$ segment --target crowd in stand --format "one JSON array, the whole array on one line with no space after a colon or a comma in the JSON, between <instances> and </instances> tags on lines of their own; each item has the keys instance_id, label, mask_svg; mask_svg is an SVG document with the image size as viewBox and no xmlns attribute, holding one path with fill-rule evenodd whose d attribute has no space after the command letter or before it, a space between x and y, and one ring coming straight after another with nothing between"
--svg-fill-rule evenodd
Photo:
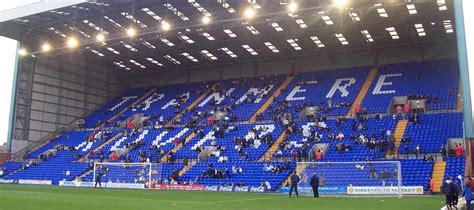
<instances>
[{"instance_id":1,"label":"crowd in stand","mask_svg":"<svg viewBox=\"0 0 474 210\"><path fill-rule=\"evenodd\" d=\"M278 82L276 77L271 76L269 77L260 77L257 81L248 79L224 81L217 83L212 86L208 86L207 91L208 89L210 94L217 93L222 96L225 96L221 99L216 101L210 101L208 110L201 110L196 107L188 111L192 113L191 117L189 119L190 124L197 124L200 119L207 119L207 124L212 124L214 114L221 112L226 114L225 118L229 121L234 122L238 121L237 116L229 114L231 111L235 109L236 106L243 104L248 104L255 103L258 99L260 100L269 98L270 94L270 89ZM232 84L236 86L249 87L255 88L258 86L260 90L259 94L255 95L251 93L246 93L246 100L241 101L229 90L232 88L224 88L222 84L228 84L228 83ZM228 103L224 103L227 98L229 101ZM261 83L260 87L257 83Z\"/></svg>"},{"instance_id":2,"label":"crowd in stand","mask_svg":"<svg viewBox=\"0 0 474 210\"><path fill-rule=\"evenodd\" d=\"M354 110L356 118L348 121L344 116L336 118L335 127L331 128L326 123L328 114L333 108L353 106L348 102L334 102L330 99L317 103L311 102L295 105L285 100L276 101L275 97L275 101L268 111L269 117L280 124L286 134L273 155L279 161L287 152L293 161L323 161L323 149L311 149L311 145L319 143L325 134L328 140L336 141L350 139L353 143L338 142L334 149L336 153L341 154L352 151L354 145L363 145L370 151L376 153L391 153L395 151L395 138L393 132L388 129L383 129L377 134L373 131L369 136L364 133L370 129L367 124L369 118L366 108L356 104ZM156 112L144 118L143 126L147 126L151 122L155 121L152 128L161 129L168 122L179 124L185 112L191 113L186 126L193 129L194 133L202 140L205 134L199 122L204 119L208 126L212 126L212 130L216 139L222 139L227 133L239 129L235 124L238 120L236 116L228 114L221 120L214 119L213 114L220 112L229 113L239 105L255 103L256 99L268 99L271 94L270 90L279 80L275 77L261 77L257 81L248 79L228 81L212 84L208 82L204 83L201 88L193 90L193 94L201 94L207 91L211 93L218 93L228 99L230 103L221 100L209 102L209 109L201 110L196 107L190 110L183 110L183 105L188 104L189 94L180 94L175 97L174 112L177 116L176 118L160 116ZM251 128L247 137L235 136L233 140L239 157L243 160L249 160L248 150L257 147L262 143L272 145L275 141L270 133L261 136L268 128L260 127L259 129ZM173 152L165 153L159 144L153 144L146 150L140 150L138 154L139 162L159 162L161 158L153 159L151 155L156 153L158 157L166 156L169 163L174 163L176 160ZM221 179L227 179L236 174L243 173L243 169L237 165L233 165L231 169L225 168L216 168L210 163L207 170L203 171L200 178ZM125 137L134 137L143 131L134 122L126 120L126 116L122 114L116 121L107 121L106 125L122 128ZM263 91L260 95L247 94L246 100L239 102L237 97L224 87L224 82L231 82L234 86L251 87L260 87ZM420 113L411 109L409 103L395 106L394 119L408 119L410 123L420 124ZM307 107L315 107L317 114L308 116L309 122L314 122L315 128L300 128L296 126L294 113L298 113ZM229 157L220 154L227 149L214 139L209 146L213 147L210 155L219 157L218 162L230 162ZM277 174L290 169L290 162L286 160L281 164L265 164L262 171ZM98 150L95 154L106 156L112 161L132 162L130 152L119 158L115 151L105 155L102 150ZM383 179L397 176L398 171L377 171L373 167L369 172L369 177ZM85 136L85 141L90 142L110 138L111 131L102 131ZM419 94L408 95L408 100L417 100L426 99L428 103L439 103L441 99L437 96L427 96ZM146 142L142 139L137 141L125 143L125 148L132 150L140 149ZM302 134L303 138L302 144L297 147L291 143L289 135ZM401 139L407 159L411 151L407 144L412 140L407 136ZM180 169L175 169L165 183L177 183ZM462 156L463 146L457 143L453 151L456 156ZM422 156L422 149L420 145L416 145L412 152L417 158ZM347 123L351 124L351 133L346 137L341 128ZM130 111L137 111L147 104L143 102L129 107ZM185 145L185 139L174 138L173 142L176 147ZM61 144L54 147L57 151L76 149ZM434 162L434 156L424 154L423 159L428 162ZM262 180L261 186L271 190L270 183L266 180ZM198 155L207 147L202 146L195 148ZM263 120L268 118L261 113L257 115L257 120ZM245 183L228 183L232 186L245 186ZM440 151L444 155L447 146L443 145ZM308 82L299 82L297 86L305 86ZM160 97L155 92L151 98ZM89 169L93 169L93 162L90 162ZM359 166L358 170L363 170L364 166ZM379 114L374 119L380 119ZM106 113L113 112L106 109ZM23 168L30 167L26 164ZM173 129L171 126L165 129ZM193 182L197 182L198 178Z\"/></svg>"},{"instance_id":3,"label":"crowd in stand","mask_svg":"<svg viewBox=\"0 0 474 210\"><path fill-rule=\"evenodd\" d=\"M280 173L284 171L286 171L290 169L290 163L287 159L283 164L273 164L269 163L264 165L263 167L263 171L265 172Z\"/></svg>"}]
</instances>

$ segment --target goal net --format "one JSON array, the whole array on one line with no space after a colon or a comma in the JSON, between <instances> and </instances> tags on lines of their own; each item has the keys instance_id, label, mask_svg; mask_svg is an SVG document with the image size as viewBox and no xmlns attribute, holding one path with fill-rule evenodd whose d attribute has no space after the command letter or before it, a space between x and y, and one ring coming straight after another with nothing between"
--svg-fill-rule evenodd
<instances>
[{"instance_id":1,"label":"goal net","mask_svg":"<svg viewBox=\"0 0 474 210\"><path fill-rule=\"evenodd\" d=\"M299 186L299 190L301 194L305 194L312 195L313 193L310 182L312 177L315 175L319 178L319 191L323 194L337 194L360 195L374 195L395 196L402 197L402 190L401 165L399 161L373 161L369 162L298 162L296 170L301 179Z\"/></svg>"},{"instance_id":2,"label":"goal net","mask_svg":"<svg viewBox=\"0 0 474 210\"><path fill-rule=\"evenodd\" d=\"M157 183L161 181L162 168L162 164L154 163L126 163L104 162L94 162L93 177L93 184L100 182L102 187L113 188L155 188Z\"/></svg>"}]
</instances>

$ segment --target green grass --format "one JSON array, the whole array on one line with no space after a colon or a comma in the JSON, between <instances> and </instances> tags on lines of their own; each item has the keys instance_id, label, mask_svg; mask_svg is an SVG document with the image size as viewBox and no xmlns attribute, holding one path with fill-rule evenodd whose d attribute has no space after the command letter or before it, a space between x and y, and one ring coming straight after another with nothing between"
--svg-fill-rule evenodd
<instances>
[{"instance_id":1,"label":"green grass","mask_svg":"<svg viewBox=\"0 0 474 210\"><path fill-rule=\"evenodd\" d=\"M178 209L207 210L243 210L247 209L270 210L285 210L289 209L300 210L373 210L427 210L440 209L444 199L440 196L433 196L405 197L401 199L393 198L354 198L344 197L332 198L328 197L316 199L310 197L290 198L282 194L227 193L207 192L172 191L146 190L102 189L61 187L55 186L43 186L9 185L0 184L0 210L33 210L37 209L58 210L128 210L141 209L145 210L156 209Z\"/></svg>"}]
</instances>

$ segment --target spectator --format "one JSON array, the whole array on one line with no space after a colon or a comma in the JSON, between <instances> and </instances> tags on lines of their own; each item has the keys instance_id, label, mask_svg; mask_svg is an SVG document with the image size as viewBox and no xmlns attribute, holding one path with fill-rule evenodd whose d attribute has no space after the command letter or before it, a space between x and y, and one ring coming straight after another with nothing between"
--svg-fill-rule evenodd
<instances>
[{"instance_id":1,"label":"spectator","mask_svg":"<svg viewBox=\"0 0 474 210\"><path fill-rule=\"evenodd\" d=\"M310 137L311 133L310 129L307 127L306 126L303 130L303 137L308 138Z\"/></svg>"},{"instance_id":2,"label":"spectator","mask_svg":"<svg viewBox=\"0 0 474 210\"><path fill-rule=\"evenodd\" d=\"M281 159L283 157L283 153L281 149L279 147L275 153L275 157L278 159Z\"/></svg>"},{"instance_id":3,"label":"spectator","mask_svg":"<svg viewBox=\"0 0 474 210\"><path fill-rule=\"evenodd\" d=\"M344 147L343 143L339 142L336 146L336 149L338 154L342 154L344 151Z\"/></svg>"},{"instance_id":4,"label":"spectator","mask_svg":"<svg viewBox=\"0 0 474 210\"><path fill-rule=\"evenodd\" d=\"M304 162L308 161L308 148L307 143L304 143L302 147L301 148L302 157Z\"/></svg>"},{"instance_id":5,"label":"spectator","mask_svg":"<svg viewBox=\"0 0 474 210\"><path fill-rule=\"evenodd\" d=\"M417 144L415 148L415 152L414 150L416 158L418 158L418 157L421 153L421 147Z\"/></svg>"},{"instance_id":6,"label":"spectator","mask_svg":"<svg viewBox=\"0 0 474 210\"><path fill-rule=\"evenodd\" d=\"M343 140L345 137L343 133L341 132L340 131L338 135L337 136L338 141L339 140Z\"/></svg>"},{"instance_id":7,"label":"spectator","mask_svg":"<svg viewBox=\"0 0 474 210\"><path fill-rule=\"evenodd\" d=\"M249 157L249 153L246 151L245 151L242 157L242 160L247 160Z\"/></svg>"},{"instance_id":8,"label":"spectator","mask_svg":"<svg viewBox=\"0 0 474 210\"><path fill-rule=\"evenodd\" d=\"M408 160L409 156L409 149L408 145L405 144L404 147L405 154L405 158L407 158Z\"/></svg>"},{"instance_id":9,"label":"spectator","mask_svg":"<svg viewBox=\"0 0 474 210\"><path fill-rule=\"evenodd\" d=\"M188 158L184 158L183 161L184 166L188 166L189 165L189 161Z\"/></svg>"},{"instance_id":10,"label":"spectator","mask_svg":"<svg viewBox=\"0 0 474 210\"><path fill-rule=\"evenodd\" d=\"M396 108L397 118L402 117L404 119L403 115L402 111L403 113L403 109L401 105L397 105Z\"/></svg>"},{"instance_id":11,"label":"spectator","mask_svg":"<svg viewBox=\"0 0 474 210\"><path fill-rule=\"evenodd\" d=\"M320 182L319 186L322 187L326 186L325 185L325 179L324 174L319 177Z\"/></svg>"},{"instance_id":12,"label":"spectator","mask_svg":"<svg viewBox=\"0 0 474 210\"><path fill-rule=\"evenodd\" d=\"M168 163L174 163L175 159L174 157L174 153L170 151L167 156L167 159Z\"/></svg>"},{"instance_id":13,"label":"spectator","mask_svg":"<svg viewBox=\"0 0 474 210\"><path fill-rule=\"evenodd\" d=\"M296 171L294 171L290 178L291 182L291 184L289 194L290 199L294 189L295 192L297 197L299 197L298 188L298 183L300 182L300 178L296 173Z\"/></svg>"},{"instance_id":14,"label":"spectator","mask_svg":"<svg viewBox=\"0 0 474 210\"><path fill-rule=\"evenodd\" d=\"M433 177L430 177L429 184L429 188L428 188L431 195L434 191L435 187L435 186L434 182Z\"/></svg>"},{"instance_id":15,"label":"spectator","mask_svg":"<svg viewBox=\"0 0 474 210\"><path fill-rule=\"evenodd\" d=\"M224 163L228 162L228 157L226 156L220 156L218 160L219 163Z\"/></svg>"},{"instance_id":16,"label":"spectator","mask_svg":"<svg viewBox=\"0 0 474 210\"><path fill-rule=\"evenodd\" d=\"M302 153L301 149L297 149L297 154L298 162L301 162L302 160Z\"/></svg>"},{"instance_id":17,"label":"spectator","mask_svg":"<svg viewBox=\"0 0 474 210\"><path fill-rule=\"evenodd\" d=\"M264 171L267 172L272 171L273 170L273 166L270 164L267 165L266 163L263 168Z\"/></svg>"},{"instance_id":18,"label":"spectator","mask_svg":"<svg viewBox=\"0 0 474 210\"><path fill-rule=\"evenodd\" d=\"M463 152L463 148L461 144L456 144L454 151L455 149L455 153L456 157L461 157Z\"/></svg>"},{"instance_id":19,"label":"spectator","mask_svg":"<svg viewBox=\"0 0 474 210\"><path fill-rule=\"evenodd\" d=\"M439 152L441 153L443 161L447 160L446 159L446 154L447 150L446 149L446 145L444 144L442 144L440 149Z\"/></svg>"},{"instance_id":20,"label":"spectator","mask_svg":"<svg viewBox=\"0 0 474 210\"><path fill-rule=\"evenodd\" d=\"M185 143L186 143L186 139L184 138L182 138L180 142L182 147L184 147Z\"/></svg>"},{"instance_id":21,"label":"spectator","mask_svg":"<svg viewBox=\"0 0 474 210\"><path fill-rule=\"evenodd\" d=\"M322 153L321 149L318 149L315 156L316 156L316 161L320 162L322 159L323 154Z\"/></svg>"},{"instance_id":22,"label":"spectator","mask_svg":"<svg viewBox=\"0 0 474 210\"><path fill-rule=\"evenodd\" d=\"M290 162L287 160L286 159L283 165L282 170L289 170L290 168Z\"/></svg>"},{"instance_id":23,"label":"spectator","mask_svg":"<svg viewBox=\"0 0 474 210\"><path fill-rule=\"evenodd\" d=\"M234 174L243 173L243 169L240 167L238 167L234 165L232 167L232 173Z\"/></svg>"},{"instance_id":24,"label":"spectator","mask_svg":"<svg viewBox=\"0 0 474 210\"><path fill-rule=\"evenodd\" d=\"M456 183L453 181L452 181L450 176L449 175L446 179L445 183L444 183L442 188L442 192L445 196L446 200L445 198L446 209L448 210L452 210L453 206L454 208L455 201L453 201L457 199L457 191L458 189Z\"/></svg>"},{"instance_id":25,"label":"spectator","mask_svg":"<svg viewBox=\"0 0 474 210\"><path fill-rule=\"evenodd\" d=\"M470 183L472 193L473 191L474 193L474 181L473 181L471 176L468 176L468 180Z\"/></svg>"},{"instance_id":26,"label":"spectator","mask_svg":"<svg viewBox=\"0 0 474 210\"><path fill-rule=\"evenodd\" d=\"M176 137L173 139L174 147L177 147L179 143L179 139Z\"/></svg>"},{"instance_id":27,"label":"spectator","mask_svg":"<svg viewBox=\"0 0 474 210\"><path fill-rule=\"evenodd\" d=\"M214 120L212 116L207 119L207 124L209 125L213 125L214 124Z\"/></svg>"},{"instance_id":28,"label":"spectator","mask_svg":"<svg viewBox=\"0 0 474 210\"><path fill-rule=\"evenodd\" d=\"M320 182L319 178L317 176L314 172L313 175L310 181L310 186L312 187L313 191L313 196L315 197L319 197L319 193L318 190Z\"/></svg>"},{"instance_id":29,"label":"spectator","mask_svg":"<svg viewBox=\"0 0 474 210\"><path fill-rule=\"evenodd\" d=\"M270 191L271 190L271 186L268 180L266 180L262 182L260 186L261 188L262 186L265 190L266 191Z\"/></svg>"},{"instance_id":30,"label":"spectator","mask_svg":"<svg viewBox=\"0 0 474 210\"><path fill-rule=\"evenodd\" d=\"M423 158L424 160L425 161L430 162L434 162L434 158L433 155L429 154L431 155L426 156L425 154Z\"/></svg>"},{"instance_id":31,"label":"spectator","mask_svg":"<svg viewBox=\"0 0 474 210\"><path fill-rule=\"evenodd\" d=\"M351 125L352 131L356 131L357 129L357 124L355 120L352 120Z\"/></svg>"},{"instance_id":32,"label":"spectator","mask_svg":"<svg viewBox=\"0 0 474 210\"><path fill-rule=\"evenodd\" d=\"M117 154L114 152L112 152L112 154L110 156L111 161L114 162L117 160Z\"/></svg>"},{"instance_id":33,"label":"spectator","mask_svg":"<svg viewBox=\"0 0 474 210\"><path fill-rule=\"evenodd\" d=\"M404 106L404 115L408 115L410 112L410 105L408 101ZM405 116L404 118L406 118Z\"/></svg>"},{"instance_id":34,"label":"spectator","mask_svg":"<svg viewBox=\"0 0 474 210\"><path fill-rule=\"evenodd\" d=\"M471 189L469 182L466 182L465 187L464 187L462 196L465 198L466 202L466 210L472 210L471 207L471 202L473 199L473 197Z\"/></svg>"},{"instance_id":35,"label":"spectator","mask_svg":"<svg viewBox=\"0 0 474 210\"><path fill-rule=\"evenodd\" d=\"M414 115L413 120L414 124L420 124L420 118L419 114L415 112Z\"/></svg>"},{"instance_id":36,"label":"spectator","mask_svg":"<svg viewBox=\"0 0 474 210\"><path fill-rule=\"evenodd\" d=\"M358 103L354 108L355 113L358 118L361 112L361 107Z\"/></svg>"},{"instance_id":37,"label":"spectator","mask_svg":"<svg viewBox=\"0 0 474 210\"><path fill-rule=\"evenodd\" d=\"M291 148L290 154L292 158L293 161L296 161L296 158L297 154L295 153L297 153L295 148L293 148L292 150Z\"/></svg>"}]
</instances>

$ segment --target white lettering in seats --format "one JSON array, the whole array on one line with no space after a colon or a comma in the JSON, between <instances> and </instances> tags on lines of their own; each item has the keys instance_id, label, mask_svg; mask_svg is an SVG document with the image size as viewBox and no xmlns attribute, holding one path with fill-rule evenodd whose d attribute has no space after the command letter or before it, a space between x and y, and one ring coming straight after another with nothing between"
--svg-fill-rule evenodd
<instances>
[{"instance_id":1,"label":"white lettering in seats","mask_svg":"<svg viewBox=\"0 0 474 210\"><path fill-rule=\"evenodd\" d=\"M380 75L380 76L376 84L372 93L373 95L386 94L394 94L395 92L395 90L380 90L384 87L382 86L390 86L394 83L390 82L385 82L385 79L389 77L399 77L403 75L401 73L397 73L395 74L388 74Z\"/></svg>"},{"instance_id":2,"label":"white lettering in seats","mask_svg":"<svg viewBox=\"0 0 474 210\"><path fill-rule=\"evenodd\" d=\"M349 91L346 89L350 86L354 84L355 84L356 80L355 78L339 78L341 79L337 79L336 81L328 93L327 92L326 98L332 98L333 96L336 92L338 89L341 93L341 97L346 97L349 95ZM342 82L347 82L343 85L341 85Z\"/></svg>"}]
</instances>

